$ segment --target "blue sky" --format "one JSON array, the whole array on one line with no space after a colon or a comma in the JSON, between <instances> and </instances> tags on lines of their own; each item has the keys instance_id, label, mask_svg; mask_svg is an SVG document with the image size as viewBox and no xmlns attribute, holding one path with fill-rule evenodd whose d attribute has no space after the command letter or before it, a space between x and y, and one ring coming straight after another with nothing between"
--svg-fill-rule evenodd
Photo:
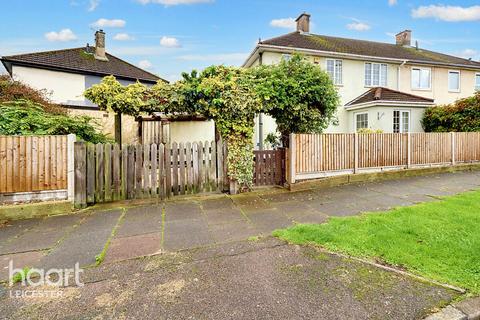
<instances>
[{"instance_id":1,"label":"blue sky","mask_svg":"<svg viewBox=\"0 0 480 320\"><path fill-rule=\"evenodd\" d=\"M312 15L313 33L394 43L393 34L408 28L413 30L413 39L419 41L420 47L480 60L480 6L477 1L420 1L388 0L367 1L271 0L72 0L57 1L19 0L4 2L2 6L2 21L0 25L0 55L84 46L87 42L93 44L94 29L103 28L107 34L107 51L132 63L143 67L169 80L177 80L181 72L204 67L213 64L241 65L245 58L253 49L258 38L264 39L290 32L293 19L305 11Z\"/></svg>"}]
</instances>

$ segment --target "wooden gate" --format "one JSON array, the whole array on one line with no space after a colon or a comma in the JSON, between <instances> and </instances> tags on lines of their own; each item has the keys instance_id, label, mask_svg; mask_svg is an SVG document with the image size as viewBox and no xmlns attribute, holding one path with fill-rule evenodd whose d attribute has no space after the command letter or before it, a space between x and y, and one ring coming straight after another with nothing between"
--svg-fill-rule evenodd
<instances>
[{"instance_id":1,"label":"wooden gate","mask_svg":"<svg viewBox=\"0 0 480 320\"><path fill-rule=\"evenodd\" d=\"M254 151L255 162L254 171L254 186L283 185L285 182L285 174L286 170L285 159L285 150L284 148L276 150L268 150Z\"/></svg>"},{"instance_id":2,"label":"wooden gate","mask_svg":"<svg viewBox=\"0 0 480 320\"><path fill-rule=\"evenodd\" d=\"M88 204L126 199L157 198L163 199L174 195L191 194L202 192L222 191L227 185L224 162L226 150L225 145L220 141L204 141L206 142L136 145L123 145L121 149L119 145L103 144L88 144L81 142L75 143L75 207L84 207Z\"/></svg>"}]
</instances>

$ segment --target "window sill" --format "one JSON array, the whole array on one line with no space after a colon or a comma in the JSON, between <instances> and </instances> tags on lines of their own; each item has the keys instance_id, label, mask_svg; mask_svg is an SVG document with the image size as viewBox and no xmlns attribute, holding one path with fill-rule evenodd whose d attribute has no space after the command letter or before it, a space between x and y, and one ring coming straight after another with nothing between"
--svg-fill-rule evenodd
<instances>
[{"instance_id":1,"label":"window sill","mask_svg":"<svg viewBox=\"0 0 480 320\"><path fill-rule=\"evenodd\" d=\"M448 90L449 93L459 93L462 91L458 90Z\"/></svg>"},{"instance_id":2,"label":"window sill","mask_svg":"<svg viewBox=\"0 0 480 320\"><path fill-rule=\"evenodd\" d=\"M430 88L425 88L427 89L419 88L411 88L412 91L423 91L427 92L430 91L431 93L432 89Z\"/></svg>"}]
</instances>

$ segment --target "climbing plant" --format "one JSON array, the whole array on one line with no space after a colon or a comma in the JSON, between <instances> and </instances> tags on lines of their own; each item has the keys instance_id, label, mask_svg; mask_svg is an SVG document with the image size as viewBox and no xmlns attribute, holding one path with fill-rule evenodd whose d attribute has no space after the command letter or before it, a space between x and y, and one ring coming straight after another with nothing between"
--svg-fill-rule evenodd
<instances>
[{"instance_id":1,"label":"climbing plant","mask_svg":"<svg viewBox=\"0 0 480 320\"><path fill-rule=\"evenodd\" d=\"M108 76L103 78L101 82L92 86L84 92L84 96L91 101L99 106L101 110L113 112L116 114L115 119L115 141L121 145L121 116L122 114L134 116L138 115L142 107L145 103L145 96L147 89L147 87L139 82L125 86L118 82L114 76Z\"/></svg>"},{"instance_id":2,"label":"climbing plant","mask_svg":"<svg viewBox=\"0 0 480 320\"><path fill-rule=\"evenodd\" d=\"M157 111L164 112L168 114L179 114L183 113L199 115L214 120L219 134L227 142L228 148L227 166L229 178L238 185L239 190L249 189L252 185L253 177L253 141L254 119L256 114L261 111L262 105L255 93L253 84L254 78L253 74L250 70L221 66L212 66L199 73L195 71L189 74L183 73L183 79L171 85L160 83L152 87L148 96L146 109L150 112Z\"/></svg>"},{"instance_id":3,"label":"climbing plant","mask_svg":"<svg viewBox=\"0 0 480 320\"><path fill-rule=\"evenodd\" d=\"M276 120L277 128L280 133L284 146L288 141L288 134L293 133L321 133L331 124L336 122L335 113L340 102L338 93L329 75L318 66L310 62L304 57L295 53L289 60L284 60L275 65L265 65L255 68L255 90L263 104L264 110Z\"/></svg>"}]
</instances>

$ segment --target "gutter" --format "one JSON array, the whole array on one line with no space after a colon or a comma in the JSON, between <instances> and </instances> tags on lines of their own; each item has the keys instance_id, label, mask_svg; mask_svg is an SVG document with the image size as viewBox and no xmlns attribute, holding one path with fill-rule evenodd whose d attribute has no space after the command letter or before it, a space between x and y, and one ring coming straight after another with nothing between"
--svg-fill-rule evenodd
<instances>
[{"instance_id":1,"label":"gutter","mask_svg":"<svg viewBox=\"0 0 480 320\"><path fill-rule=\"evenodd\" d=\"M406 60L404 59L375 56L352 54L318 50L300 48L296 48L281 46L268 45L262 44L258 44L254 51L252 53L247 59L243 65L243 67L247 67L251 66L250 60L254 57L257 51L266 51L267 49L270 51L284 53L301 52L310 54L315 56L328 57L341 57L348 58L354 60L368 60L388 62L392 62L401 64ZM459 64L455 64L438 62L427 61L423 60L407 60L407 62L413 64L430 65L437 66L458 67L466 69L480 70L480 66L475 66Z\"/></svg>"}]
</instances>

